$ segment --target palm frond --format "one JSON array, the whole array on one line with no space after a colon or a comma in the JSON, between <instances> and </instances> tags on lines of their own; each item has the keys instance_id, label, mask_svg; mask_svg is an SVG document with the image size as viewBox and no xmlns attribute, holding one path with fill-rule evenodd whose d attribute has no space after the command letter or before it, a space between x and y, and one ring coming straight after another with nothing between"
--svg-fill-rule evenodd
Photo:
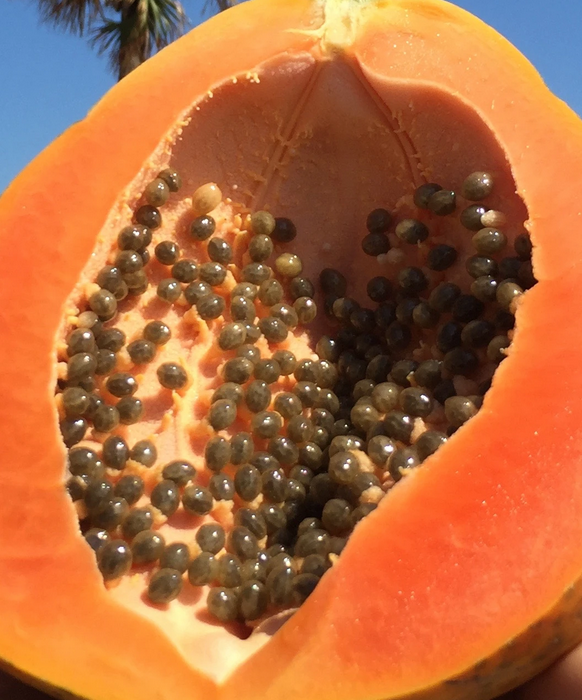
<instances>
[{"instance_id":1,"label":"palm frond","mask_svg":"<svg viewBox=\"0 0 582 700\"><path fill-rule=\"evenodd\" d=\"M87 31L92 23L98 18L103 16L103 7L100 0L38 0L38 3L41 15L41 20L48 23L62 28L75 34L82 35Z\"/></svg>"},{"instance_id":2,"label":"palm frond","mask_svg":"<svg viewBox=\"0 0 582 700\"><path fill-rule=\"evenodd\" d=\"M220 12L224 11L235 5L240 0L205 0L203 8L203 12L206 13L214 7Z\"/></svg>"}]
</instances>

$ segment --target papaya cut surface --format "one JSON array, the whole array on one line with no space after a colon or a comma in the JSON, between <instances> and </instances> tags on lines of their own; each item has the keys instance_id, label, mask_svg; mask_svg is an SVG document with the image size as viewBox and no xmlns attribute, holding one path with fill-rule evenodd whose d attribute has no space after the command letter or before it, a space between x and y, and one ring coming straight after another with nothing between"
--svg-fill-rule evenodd
<instances>
[{"instance_id":1,"label":"papaya cut surface","mask_svg":"<svg viewBox=\"0 0 582 700\"><path fill-rule=\"evenodd\" d=\"M580 640L582 553L580 438L582 377L576 370L581 247L576 227L581 214L574 185L582 174L582 129L578 118L550 94L529 63L493 31L457 7L435 0L360 3L253 0L208 21L123 80L78 124L65 133L18 177L0 200L0 295L4 333L0 353L0 423L3 439L0 571L0 659L53 692L98 700L229 698L366 700L394 698L491 698L535 674ZM341 554L301 607L252 624L220 623L208 615L202 590L187 586L167 605L154 605L145 593L152 570L140 567L106 587L79 527L79 513L65 489L67 452L58 428L63 408L54 384L63 379L65 338L94 288L96 275L111 258L119 230L131 222L146 187L164 167L178 170L184 187L167 201L154 243L173 236L185 250L194 190L205 183L217 182L224 196L211 211L240 268L246 261L250 213L265 209L295 222L298 237L275 251L300 255L304 275L316 280L322 268L338 268L348 277L350 295L364 306L370 275L391 275L403 265L400 258L362 255L362 225L371 210L385 206L399 219L417 215L412 193L431 181L460 192L468 174L485 170L496 180L487 208L503 213L510 244L527 229L532 241L536 284L519 299L511 348L494 375L480 411L417 469L410 470L355 528ZM150 292L127 302L116 326L135 338L144 320L161 319L173 330L163 356L187 369L189 385L175 393L160 387L154 363L136 370L145 419L122 428L129 444L155 436L160 463L183 458L204 474L204 448L213 434L207 422L211 394L219 385L225 357L214 342L221 323L166 304ZM465 263L474 252L467 230L423 214L437 240L455 247L458 261L442 279L468 287ZM182 511L156 523L167 542L178 542L212 518L232 528L232 508L219 501L208 520L194 521ZM333 322L321 313L314 323L295 329L283 343L298 358L311 358L320 335L333 332ZM246 429L250 418L243 410L224 432L229 438ZM424 248L406 248L406 265L423 266ZM128 471L153 486L153 473L133 463ZM262 337L257 345L265 357L274 347ZM290 391L295 380L282 377L275 386ZM90 446L104 442L94 431L85 440ZM154 285L168 275L153 266ZM326 300L319 289L315 301L322 309Z\"/></svg>"}]
</instances>

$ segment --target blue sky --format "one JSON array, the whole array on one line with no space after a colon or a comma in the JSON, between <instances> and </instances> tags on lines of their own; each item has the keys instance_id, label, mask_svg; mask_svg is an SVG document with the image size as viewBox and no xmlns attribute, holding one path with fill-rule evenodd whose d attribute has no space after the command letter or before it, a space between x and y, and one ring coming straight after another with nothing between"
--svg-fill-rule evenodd
<instances>
[{"instance_id":1,"label":"blue sky","mask_svg":"<svg viewBox=\"0 0 582 700\"><path fill-rule=\"evenodd\" d=\"M114 82L114 78L108 70L107 61L90 49L84 39L72 36L39 22L36 4L31 0L0 0L2 7L2 22L0 26L0 185L0 193L15 175L41 150L69 125L84 116L87 111ZM457 4L481 17L512 41L536 66L550 87L576 111L582 115L582 43L579 38L582 27L582 3L574 0L458 0ZM185 0L184 5L193 26L204 19L204 0Z\"/></svg>"}]
</instances>

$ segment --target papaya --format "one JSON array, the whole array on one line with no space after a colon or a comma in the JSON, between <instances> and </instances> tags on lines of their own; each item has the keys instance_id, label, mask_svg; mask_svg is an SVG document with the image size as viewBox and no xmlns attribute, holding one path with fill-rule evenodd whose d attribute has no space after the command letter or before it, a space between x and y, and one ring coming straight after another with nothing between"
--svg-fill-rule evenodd
<instances>
[{"instance_id":1,"label":"papaya","mask_svg":"<svg viewBox=\"0 0 582 700\"><path fill-rule=\"evenodd\" d=\"M530 64L498 34L464 11L440 0L252 0L207 21L125 78L21 173L0 199L0 430L2 449L0 473L0 656L3 668L56 696L99 700L247 700L413 700L491 699L534 676L582 639L582 432L582 373L577 370L582 317L578 184L582 178L582 124L549 90Z\"/></svg>"}]
</instances>

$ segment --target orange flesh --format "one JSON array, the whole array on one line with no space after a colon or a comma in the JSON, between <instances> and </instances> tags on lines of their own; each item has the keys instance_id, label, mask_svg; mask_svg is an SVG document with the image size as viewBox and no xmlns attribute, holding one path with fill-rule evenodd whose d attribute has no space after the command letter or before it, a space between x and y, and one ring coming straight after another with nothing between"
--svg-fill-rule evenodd
<instances>
[{"instance_id":1,"label":"orange flesh","mask_svg":"<svg viewBox=\"0 0 582 700\"><path fill-rule=\"evenodd\" d=\"M582 379L564 372L541 384L535 380L549 372L540 349L552 338L552 359L561 366L571 364L572 322L577 323L576 270L570 268L580 242L552 238L551 214L567 201L560 228L564 230L573 207L558 189L550 204L536 191L553 180L536 181L533 163L508 123L496 131L499 141L513 139L509 162L485 123L500 112L513 113L510 97L487 93L488 66L482 57L461 98L449 95L447 73L455 63L456 17L439 2L416 3L415 31L409 27L404 2L385 9L393 28L373 24L375 8L368 7L366 35L343 56L329 56L312 36L280 30L289 26L320 27L322 16L304 2L275 10L263 2L259 18L236 11L222 26L225 33L245 30L236 19L270 25L270 39L248 50L232 72L223 54L220 74L212 61L214 50L201 34L196 40L208 63L196 66L196 80L184 64L179 75L163 72L173 48L158 59L159 80L146 85L153 101L164 96L136 145L112 114L138 110L141 74L133 76L131 100L103 103L87 121L110 120L98 137L109 149L106 179L100 176L102 156L85 124L74 128L54 147L62 162L50 188L35 190L34 176L50 177L41 159L2 200L0 218L8 210L0 260L0 298L9 298L13 270L22 267L19 280L30 290L31 319L22 307L8 306L4 323L19 330L2 347L4 400L0 424L11 425L3 447L19 468L0 472L3 491L10 495L0 511L1 527L12 534L0 551L8 576L0 581L0 598L12 602L1 622L0 657L57 685L60 677L77 693L94 699L120 697L131 698L136 678L144 679L141 697L217 698L214 680L225 684L221 698L393 698L430 686L465 669L504 644L544 613L579 576L582 527L576 519L582 488L576 469L580 456L577 397ZM61 537L76 528L73 510L62 488L64 457L51 396L54 376L52 346L62 308L93 247L96 234L121 188L141 171L107 219L104 240L117 233L142 187L168 162L181 171L190 190L210 179L218 182L228 196L252 209L268 206L275 214L292 216L301 234L287 249L299 252L312 278L325 265L345 270L354 296L362 298L373 265L359 252L361 224L372 207L386 205L407 211L403 197L425 178L455 188L472 169L492 169L498 181L490 204L508 215L507 231L516 236L527 214L515 193L512 173L528 206L539 284L521 305L512 355L502 366L480 414L420 471L392 492L380 508L358 527L339 563L300 611L272 638L261 634L242 641L219 627L198 626L178 615L180 600L163 613L138 601L144 583L132 587L130 579L106 594L90 552L80 537ZM163 435L185 457L194 446L183 436L192 421L185 411ZM52 281L38 293L25 277L50 255ZM191 80L194 105L184 112L185 98L173 101L173 86ZM450 19L436 38L422 32L423 22L443 13ZM90 194L81 208L65 196L78 178ZM529 74L510 91L517 97L543 89ZM186 124L181 134L172 130L156 152L156 135L168 130L179 114ZM529 117L529 139L548 131L542 115ZM158 622L163 631L108 600L110 595ZM17 243L40 226L53 234L25 247ZM50 592L51 606L38 618L39 586ZM58 656L49 658L43 638L59 636ZM420 60L431 85L409 78ZM487 33L479 49L485 57L499 39ZM389 79L377 61L391 45ZM564 158L575 182L581 165ZM170 407L166 396L152 403L152 410ZM213 95L197 98L201 85L213 86ZM35 404L21 396L22 375ZM82 145L88 154L81 164L72 158ZM206 348L198 344L186 362L199 367L193 356ZM27 494L43 491L47 498L27 501ZM88 276L103 263L97 257L86 270ZM554 564L549 553L559 545L562 555ZM561 475L539 467L555 463ZM446 56L436 53L441 42L448 47ZM34 562L25 546L35 542ZM21 406L17 425L9 416ZM90 669L103 669L103 681ZM21 208L34 201L32 214ZM570 122L561 114L563 132ZM39 631L37 643L27 630Z\"/></svg>"}]
</instances>

